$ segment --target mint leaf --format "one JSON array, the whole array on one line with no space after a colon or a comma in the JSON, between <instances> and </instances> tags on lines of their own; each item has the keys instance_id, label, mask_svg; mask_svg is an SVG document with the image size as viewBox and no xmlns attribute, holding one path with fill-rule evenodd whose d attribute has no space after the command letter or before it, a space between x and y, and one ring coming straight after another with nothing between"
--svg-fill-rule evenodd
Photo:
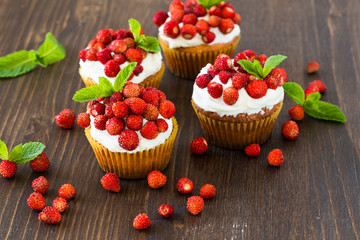
<instances>
[{"instance_id":1,"label":"mint leaf","mask_svg":"<svg viewBox=\"0 0 360 240\"><path fill-rule=\"evenodd\" d=\"M73 97L73 100L79 102L85 102L96 99L97 98L102 97L103 92L102 91L102 87L98 85L95 85L88 87L78 90Z\"/></svg>"},{"instance_id":2,"label":"mint leaf","mask_svg":"<svg viewBox=\"0 0 360 240\"><path fill-rule=\"evenodd\" d=\"M112 95L115 91L112 84L107 78L103 77L99 77L99 84L101 87L103 95L103 97L107 97Z\"/></svg>"},{"instance_id":3,"label":"mint leaf","mask_svg":"<svg viewBox=\"0 0 360 240\"><path fill-rule=\"evenodd\" d=\"M119 72L115 79L114 85L114 89L116 93L117 92L121 91L127 80L129 78L137 64L136 62L133 62L129 64Z\"/></svg>"},{"instance_id":4,"label":"mint leaf","mask_svg":"<svg viewBox=\"0 0 360 240\"><path fill-rule=\"evenodd\" d=\"M15 77L26 73L32 70L36 67L37 64L35 60L36 60L36 55L35 51L31 51L21 50L5 56L0 58L0 78L2 78Z\"/></svg>"},{"instance_id":5,"label":"mint leaf","mask_svg":"<svg viewBox=\"0 0 360 240\"><path fill-rule=\"evenodd\" d=\"M207 8L209 8L215 5L217 5L223 1L225 0L198 0L198 3L204 7Z\"/></svg>"},{"instance_id":6,"label":"mint leaf","mask_svg":"<svg viewBox=\"0 0 360 240\"><path fill-rule=\"evenodd\" d=\"M8 158L8 150L6 144L2 141L0 139L0 158L4 160L7 160Z\"/></svg>"},{"instance_id":7,"label":"mint leaf","mask_svg":"<svg viewBox=\"0 0 360 240\"><path fill-rule=\"evenodd\" d=\"M49 31L46 35L45 40L41 46L39 47L37 51L39 55L39 57L42 63L46 66L49 64L51 64L61 60L65 58L66 55L64 47L60 44L50 32Z\"/></svg>"},{"instance_id":8,"label":"mint leaf","mask_svg":"<svg viewBox=\"0 0 360 240\"><path fill-rule=\"evenodd\" d=\"M253 63L253 67L257 74L258 77L259 75L262 80L264 77L263 69L260 63L257 59L254 59Z\"/></svg>"},{"instance_id":9,"label":"mint leaf","mask_svg":"<svg viewBox=\"0 0 360 240\"><path fill-rule=\"evenodd\" d=\"M291 99L296 103L299 105L303 106L304 104L305 99L305 95L303 90L299 84L292 82L286 82L288 83L284 83L283 88L285 92L288 96ZM310 96L309 94L308 98Z\"/></svg>"},{"instance_id":10,"label":"mint leaf","mask_svg":"<svg viewBox=\"0 0 360 240\"><path fill-rule=\"evenodd\" d=\"M20 145L15 146L11 151L9 155L8 160L14 162L21 156L23 151L23 147L22 144L18 144Z\"/></svg>"},{"instance_id":11,"label":"mint leaf","mask_svg":"<svg viewBox=\"0 0 360 240\"><path fill-rule=\"evenodd\" d=\"M138 42L140 37L141 27L140 23L136 20L132 18L133 19L129 19L130 30L133 34L135 43L136 42Z\"/></svg>"},{"instance_id":12,"label":"mint leaf","mask_svg":"<svg viewBox=\"0 0 360 240\"><path fill-rule=\"evenodd\" d=\"M288 57L281 55L272 55L274 56L270 56L266 61L264 65L264 78L270 73L272 69L273 69L277 66L284 60Z\"/></svg>"},{"instance_id":13,"label":"mint leaf","mask_svg":"<svg viewBox=\"0 0 360 240\"><path fill-rule=\"evenodd\" d=\"M261 76L259 76L255 67L253 63L254 62L248 61L250 60L246 60L242 59L244 60L239 60L238 63L242 66L244 70L248 72L250 74L254 75L258 78L261 78Z\"/></svg>"},{"instance_id":14,"label":"mint leaf","mask_svg":"<svg viewBox=\"0 0 360 240\"><path fill-rule=\"evenodd\" d=\"M26 162L30 161L37 157L38 155L42 153L45 147L46 146L39 142L31 142L23 144L22 149L22 154L16 159L14 161L17 165L22 164Z\"/></svg>"},{"instance_id":15,"label":"mint leaf","mask_svg":"<svg viewBox=\"0 0 360 240\"><path fill-rule=\"evenodd\" d=\"M150 52L154 52L156 53L161 51L159 44L159 42L157 38L150 36L148 36L138 42L137 45L138 47Z\"/></svg>"}]
</instances>

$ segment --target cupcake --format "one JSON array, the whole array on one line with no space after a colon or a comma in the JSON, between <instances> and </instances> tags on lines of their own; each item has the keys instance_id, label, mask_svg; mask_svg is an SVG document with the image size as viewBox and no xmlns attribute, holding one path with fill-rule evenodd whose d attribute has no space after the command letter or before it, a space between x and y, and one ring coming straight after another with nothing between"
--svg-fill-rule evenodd
<instances>
[{"instance_id":1,"label":"cupcake","mask_svg":"<svg viewBox=\"0 0 360 240\"><path fill-rule=\"evenodd\" d=\"M163 63L158 40L150 36L145 36L139 22L133 19L129 19L130 30L120 29L116 31L109 29L103 29L98 32L95 39L91 40L86 48L80 51L79 55L80 59L80 65L79 72L86 86L99 84L99 77L105 77L113 84L116 76L121 69L125 67L131 62L137 62L138 64L129 80L144 87L152 86L158 89L165 68Z\"/></svg>"},{"instance_id":2,"label":"cupcake","mask_svg":"<svg viewBox=\"0 0 360 240\"><path fill-rule=\"evenodd\" d=\"M90 100L87 106L87 111L88 121L79 125L85 127L85 134L94 151L96 157L101 168L106 172L112 172L117 174L120 178L133 179L146 177L148 173L154 170L164 170L167 166L169 162L178 127L176 120L173 116L175 112L175 107L173 103L167 100L163 92L152 87L145 88L138 84L129 82L125 83L126 79L130 76L135 64L131 63L120 72L117 77L113 86L108 80L102 79L98 89L104 89L97 92L94 86L79 90L74 96L74 100L82 102ZM123 77L122 81L118 80Z\"/></svg>"},{"instance_id":3,"label":"cupcake","mask_svg":"<svg viewBox=\"0 0 360 240\"><path fill-rule=\"evenodd\" d=\"M159 27L159 31L158 38L166 59L168 67L173 74L185 78L194 79L202 68L209 62L213 62L218 54L222 53L233 56L236 47L240 39L240 30L241 18L239 14L235 12L233 6L229 3L222 2L214 6L218 1L203 1L189 0L183 3L179 0L174 0L170 5L169 12L160 11L155 14L153 20L154 24Z\"/></svg>"},{"instance_id":4,"label":"cupcake","mask_svg":"<svg viewBox=\"0 0 360 240\"><path fill-rule=\"evenodd\" d=\"M241 149L252 143L263 144L270 136L276 120L283 104L284 92L282 85L287 81L287 74L285 70L281 68L274 68L287 57L281 55L273 56L268 58L264 55L257 56L255 52L251 50L246 50L235 56L234 60L224 54L220 54L213 65L209 64L203 68L197 77L193 88L192 101L192 105L197 115L206 138L211 142L217 146L231 149Z\"/></svg>"}]
</instances>

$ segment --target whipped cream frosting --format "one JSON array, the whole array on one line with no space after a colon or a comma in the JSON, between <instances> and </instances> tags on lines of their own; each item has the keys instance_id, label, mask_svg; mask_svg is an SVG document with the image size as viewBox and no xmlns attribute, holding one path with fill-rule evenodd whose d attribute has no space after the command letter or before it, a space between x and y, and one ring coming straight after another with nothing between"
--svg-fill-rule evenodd
<instances>
[{"instance_id":1,"label":"whipped cream frosting","mask_svg":"<svg viewBox=\"0 0 360 240\"><path fill-rule=\"evenodd\" d=\"M168 127L167 131L163 132L159 132L158 136L154 139L149 140L141 136L140 130L136 132L139 138L139 144L135 150L129 151L121 147L118 141L119 135L111 135L105 130L100 130L94 127L94 117L90 115L90 119L91 121L90 125L91 127L90 131L90 135L98 142L109 150L113 152L125 152L132 153L146 150L154 148L165 142L165 140L172 134L173 126L172 119L165 119L159 113L159 119L164 119L168 123ZM143 127L148 121L145 119L143 119ZM123 120L126 121L126 119Z\"/></svg>"},{"instance_id":2,"label":"whipped cream frosting","mask_svg":"<svg viewBox=\"0 0 360 240\"><path fill-rule=\"evenodd\" d=\"M257 99L250 97L244 88L238 89L239 97L237 101L234 105L227 105L223 100L223 94L220 98L215 99L211 97L206 88L200 89L195 82L194 84L192 98L195 104L206 111L213 112L217 113L220 117L227 116L231 116L235 117L241 113L251 114L255 114L259 113L264 114L262 108L266 108L270 110L277 104L284 99L284 92L283 87L278 87L274 90L272 89L268 89L266 94L264 97ZM220 80L218 74L209 82L215 82L219 83L223 85L223 91L227 88L232 86L232 82L230 78L227 84L223 84ZM210 63L201 70L198 76L207 73L207 69L212 65Z\"/></svg>"},{"instance_id":3,"label":"whipped cream frosting","mask_svg":"<svg viewBox=\"0 0 360 240\"><path fill-rule=\"evenodd\" d=\"M132 78L131 82L136 83L140 83L150 76L155 74L161 69L162 63L162 57L161 52L156 53L152 53L148 52L146 58L142 61L141 65L143 66L143 71L139 75ZM79 63L80 65L80 72L82 76L90 78L98 84L99 84L99 77L103 77L107 78L110 82L114 84L116 78L110 78L105 75L104 69L104 65L99 61L92 61L86 60L84 63L81 59ZM121 70L130 63L127 61L119 66Z\"/></svg>"},{"instance_id":4,"label":"whipped cream frosting","mask_svg":"<svg viewBox=\"0 0 360 240\"><path fill-rule=\"evenodd\" d=\"M189 40L182 37L181 34L175 39L166 36L163 31L165 23L171 20L171 13L169 12L168 14L169 16L164 24L158 28L161 39L166 40L169 44L169 48L190 47L197 46L205 44L203 40L202 41L202 36L198 33L196 33L195 37ZM214 28L210 26L210 31L214 33L216 36L214 40L214 41L206 45L212 45L222 43L227 43L232 41L235 37L239 36L239 35L241 31L239 25L235 24L234 28L231 32L227 34L223 34L219 29L218 27ZM207 14L207 15L203 17L199 17L198 19L203 19L207 21L209 18L209 14ZM179 26L180 30L183 25L183 23L180 23Z\"/></svg>"}]
</instances>

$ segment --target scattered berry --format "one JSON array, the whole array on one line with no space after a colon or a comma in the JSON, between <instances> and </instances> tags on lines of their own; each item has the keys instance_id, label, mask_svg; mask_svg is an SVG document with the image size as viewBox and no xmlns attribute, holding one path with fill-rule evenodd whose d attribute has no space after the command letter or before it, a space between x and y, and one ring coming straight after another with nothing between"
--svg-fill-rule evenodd
<instances>
[{"instance_id":1,"label":"scattered berry","mask_svg":"<svg viewBox=\"0 0 360 240\"><path fill-rule=\"evenodd\" d=\"M67 203L66 199L61 197L58 197L54 199L52 203L53 208L54 208L61 213L65 211L67 208Z\"/></svg>"},{"instance_id":2,"label":"scattered berry","mask_svg":"<svg viewBox=\"0 0 360 240\"><path fill-rule=\"evenodd\" d=\"M70 200L71 199L75 196L76 192L75 188L70 184L66 184L62 185L58 191L59 198L60 197L62 197L66 199L66 200Z\"/></svg>"},{"instance_id":3,"label":"scattered berry","mask_svg":"<svg viewBox=\"0 0 360 240\"><path fill-rule=\"evenodd\" d=\"M87 113L80 113L77 118L77 123L80 127L85 128L87 128L90 124L90 115Z\"/></svg>"},{"instance_id":4,"label":"scattered berry","mask_svg":"<svg viewBox=\"0 0 360 240\"><path fill-rule=\"evenodd\" d=\"M324 93L325 92L327 88L325 84L320 80L315 80L308 85L315 85L319 88L319 92L322 93Z\"/></svg>"},{"instance_id":5,"label":"scattered berry","mask_svg":"<svg viewBox=\"0 0 360 240\"><path fill-rule=\"evenodd\" d=\"M196 31L197 31L195 26L190 24L186 24L182 26L180 30L182 37L188 40L189 40L195 37L196 33Z\"/></svg>"},{"instance_id":6,"label":"scattered berry","mask_svg":"<svg viewBox=\"0 0 360 240\"><path fill-rule=\"evenodd\" d=\"M223 97L224 102L228 105L232 105L236 103L239 97L239 94L237 89L233 87L229 87L224 90Z\"/></svg>"},{"instance_id":7,"label":"scattered berry","mask_svg":"<svg viewBox=\"0 0 360 240\"><path fill-rule=\"evenodd\" d=\"M255 144L251 144L246 147L245 150L246 155L250 156L251 157L256 157L260 156L260 146L261 145L253 143Z\"/></svg>"},{"instance_id":8,"label":"scattered berry","mask_svg":"<svg viewBox=\"0 0 360 240\"><path fill-rule=\"evenodd\" d=\"M209 31L210 32L205 33L202 37L202 39L205 43L209 44L209 43L213 42L216 36L214 33Z\"/></svg>"},{"instance_id":9,"label":"scattered berry","mask_svg":"<svg viewBox=\"0 0 360 240\"><path fill-rule=\"evenodd\" d=\"M156 125L159 132L166 132L168 130L168 126L167 122L163 119L157 119L155 122Z\"/></svg>"},{"instance_id":10,"label":"scattered berry","mask_svg":"<svg viewBox=\"0 0 360 240\"><path fill-rule=\"evenodd\" d=\"M282 126L281 130L283 137L289 140L294 140L298 137L299 133L299 129L298 126L295 121L289 120L291 121L286 121Z\"/></svg>"},{"instance_id":11,"label":"scattered berry","mask_svg":"<svg viewBox=\"0 0 360 240\"><path fill-rule=\"evenodd\" d=\"M221 19L220 23L219 28L222 33L227 34L231 32L234 28L234 23L232 19L227 18L223 19L225 18Z\"/></svg>"},{"instance_id":12,"label":"scattered berry","mask_svg":"<svg viewBox=\"0 0 360 240\"><path fill-rule=\"evenodd\" d=\"M64 110L59 113L59 114L55 116L55 121L58 126L65 129L70 129L74 124L76 116L74 112L72 110L68 109L64 109Z\"/></svg>"},{"instance_id":13,"label":"scattered berry","mask_svg":"<svg viewBox=\"0 0 360 240\"><path fill-rule=\"evenodd\" d=\"M167 177L159 171L155 170L151 172L150 172L147 177L148 184L151 188L156 189L163 187L166 183L167 179Z\"/></svg>"},{"instance_id":14,"label":"scattered berry","mask_svg":"<svg viewBox=\"0 0 360 240\"><path fill-rule=\"evenodd\" d=\"M197 137L191 142L190 147L190 151L194 154L200 155L205 154L205 153L208 149L208 144L207 140L203 137Z\"/></svg>"},{"instance_id":15,"label":"scattered berry","mask_svg":"<svg viewBox=\"0 0 360 240\"><path fill-rule=\"evenodd\" d=\"M137 147L139 143L139 139L137 133L132 130L126 129L120 133L118 140L121 147L127 150L131 151L137 148Z\"/></svg>"},{"instance_id":16,"label":"scattered berry","mask_svg":"<svg viewBox=\"0 0 360 240\"><path fill-rule=\"evenodd\" d=\"M172 20L166 22L164 28L164 33L166 36L174 39L178 37L180 33L180 29L178 23L176 21Z\"/></svg>"},{"instance_id":17,"label":"scattered berry","mask_svg":"<svg viewBox=\"0 0 360 240\"><path fill-rule=\"evenodd\" d=\"M296 105L292 107L288 110L289 115L291 118L292 119L296 121L301 121L304 117L304 111L303 107L299 105Z\"/></svg>"},{"instance_id":18,"label":"scattered berry","mask_svg":"<svg viewBox=\"0 0 360 240\"><path fill-rule=\"evenodd\" d=\"M156 13L155 14L153 18L153 21L156 26L159 27L164 24L166 20L169 16L168 16L167 12L163 11L159 11Z\"/></svg>"},{"instance_id":19,"label":"scattered berry","mask_svg":"<svg viewBox=\"0 0 360 240\"><path fill-rule=\"evenodd\" d=\"M174 210L172 206L168 204L162 204L158 209L158 213L165 218L169 218L170 217L174 214Z\"/></svg>"},{"instance_id":20,"label":"scattered berry","mask_svg":"<svg viewBox=\"0 0 360 240\"><path fill-rule=\"evenodd\" d=\"M106 173L101 179L101 183L103 187L107 190L115 192L120 192L121 188L120 184L120 180L118 176L114 173Z\"/></svg>"},{"instance_id":21,"label":"scattered berry","mask_svg":"<svg viewBox=\"0 0 360 240\"><path fill-rule=\"evenodd\" d=\"M213 78L210 74L203 74L199 76L198 76L195 81L198 87L202 89L206 87Z\"/></svg>"},{"instance_id":22,"label":"scattered berry","mask_svg":"<svg viewBox=\"0 0 360 240\"><path fill-rule=\"evenodd\" d=\"M209 93L211 97L216 98L214 99L221 97L223 90L223 88L221 84L214 82L210 82L207 86L208 93Z\"/></svg>"},{"instance_id":23,"label":"scattered berry","mask_svg":"<svg viewBox=\"0 0 360 240\"><path fill-rule=\"evenodd\" d=\"M203 198L202 198L198 196L193 196L189 198L188 197L187 204L187 208L190 213L194 215L198 215L203 209L204 207L204 203Z\"/></svg>"},{"instance_id":24,"label":"scattered berry","mask_svg":"<svg viewBox=\"0 0 360 240\"><path fill-rule=\"evenodd\" d=\"M198 20L195 26L196 26L196 28L197 32L201 35L203 35L209 31L210 29L209 25L208 24L204 19L199 19L201 20Z\"/></svg>"},{"instance_id":25,"label":"scattered berry","mask_svg":"<svg viewBox=\"0 0 360 240\"><path fill-rule=\"evenodd\" d=\"M49 182L44 176L40 176L39 178L34 179L32 183L32 187L35 193L36 192L37 192L41 194L45 194L47 191L49 187Z\"/></svg>"},{"instance_id":26,"label":"scattered berry","mask_svg":"<svg viewBox=\"0 0 360 240\"><path fill-rule=\"evenodd\" d=\"M50 206L48 206L44 208L40 214L39 213L38 219L50 224L55 224L61 221L61 215L59 211L54 208Z\"/></svg>"},{"instance_id":27,"label":"scattered berry","mask_svg":"<svg viewBox=\"0 0 360 240\"><path fill-rule=\"evenodd\" d=\"M125 126L124 120L114 117L112 118L107 120L106 124L105 128L106 127L107 132L111 135L116 135L120 134L120 132L124 130Z\"/></svg>"},{"instance_id":28,"label":"scattered berry","mask_svg":"<svg viewBox=\"0 0 360 240\"><path fill-rule=\"evenodd\" d=\"M140 131L141 135L146 139L150 139L148 140L155 139L158 135L158 130L155 124L156 123L151 122L147 122Z\"/></svg>"},{"instance_id":29,"label":"scattered berry","mask_svg":"<svg viewBox=\"0 0 360 240\"><path fill-rule=\"evenodd\" d=\"M320 90L318 86L314 84L310 84L305 90L304 92L305 94L305 100L309 94L317 92L320 92Z\"/></svg>"},{"instance_id":30,"label":"scattered berry","mask_svg":"<svg viewBox=\"0 0 360 240\"><path fill-rule=\"evenodd\" d=\"M200 196L205 199L209 199L214 197L216 194L216 190L215 186L214 186L211 184L205 184L200 190Z\"/></svg>"},{"instance_id":31,"label":"scattered berry","mask_svg":"<svg viewBox=\"0 0 360 240\"><path fill-rule=\"evenodd\" d=\"M37 192L33 192L27 199L27 203L29 207L35 210L43 210L45 207L46 203L45 199L42 194Z\"/></svg>"},{"instance_id":32,"label":"scattered berry","mask_svg":"<svg viewBox=\"0 0 360 240\"><path fill-rule=\"evenodd\" d=\"M318 63L314 61L312 62L310 62L307 66L307 73L309 74L316 73L319 69L320 67Z\"/></svg>"},{"instance_id":33,"label":"scattered berry","mask_svg":"<svg viewBox=\"0 0 360 240\"><path fill-rule=\"evenodd\" d=\"M256 79L247 84L245 88L249 96L256 99L260 98L266 95L267 91L268 88L266 83L262 80L258 79Z\"/></svg>"},{"instance_id":34,"label":"scattered berry","mask_svg":"<svg viewBox=\"0 0 360 240\"><path fill-rule=\"evenodd\" d=\"M282 151L279 149L275 149L271 151L268 155L268 161L270 165L275 166L279 166L283 163L284 159L284 157Z\"/></svg>"},{"instance_id":35,"label":"scattered berry","mask_svg":"<svg viewBox=\"0 0 360 240\"><path fill-rule=\"evenodd\" d=\"M109 77L116 77L120 70L120 68L118 64L113 60L109 60L104 66L104 71L106 76Z\"/></svg>"},{"instance_id":36,"label":"scattered berry","mask_svg":"<svg viewBox=\"0 0 360 240\"><path fill-rule=\"evenodd\" d=\"M180 193L185 194L191 193L194 187L194 185L192 181L190 179L186 178L181 178L177 183L177 189Z\"/></svg>"},{"instance_id":37,"label":"scattered berry","mask_svg":"<svg viewBox=\"0 0 360 240\"><path fill-rule=\"evenodd\" d=\"M31 161L30 162L30 166L33 171L38 172L43 172L47 170L50 166L50 162L48 156L43 152L36 157L36 158Z\"/></svg>"},{"instance_id":38,"label":"scattered berry","mask_svg":"<svg viewBox=\"0 0 360 240\"><path fill-rule=\"evenodd\" d=\"M151 222L147 215L144 213L142 213L135 217L134 221L133 222L134 229L135 228L139 230L144 230L148 228L151 224Z\"/></svg>"},{"instance_id":39,"label":"scattered berry","mask_svg":"<svg viewBox=\"0 0 360 240\"><path fill-rule=\"evenodd\" d=\"M6 160L3 160L0 164L0 172L2 176L6 178L10 178L14 176L17 170L17 166L15 162L10 161Z\"/></svg>"},{"instance_id":40,"label":"scattered berry","mask_svg":"<svg viewBox=\"0 0 360 240\"><path fill-rule=\"evenodd\" d=\"M159 107L158 105L158 110L159 112L164 118L169 119L175 114L176 110L175 106L171 101L167 100L160 102Z\"/></svg>"}]
</instances>

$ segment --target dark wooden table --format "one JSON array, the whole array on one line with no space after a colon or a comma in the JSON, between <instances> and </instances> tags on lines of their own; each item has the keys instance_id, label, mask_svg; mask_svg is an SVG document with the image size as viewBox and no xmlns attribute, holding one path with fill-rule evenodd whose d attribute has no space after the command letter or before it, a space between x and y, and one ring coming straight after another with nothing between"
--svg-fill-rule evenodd
<instances>
[{"instance_id":1,"label":"dark wooden table","mask_svg":"<svg viewBox=\"0 0 360 240\"><path fill-rule=\"evenodd\" d=\"M78 53L101 28L126 28L130 17L138 19L148 35L157 35L157 30L152 21L153 14L159 10L166 10L170 1L160 0L122 0L112 1L78 0L44 1L0 0L0 56L22 49L37 49L47 32L51 31L66 49L67 57L62 61L44 68L38 67L30 73L13 79L0 80L0 137L11 148L17 144L32 141L40 141L46 145L45 151L51 161L51 168L43 174L50 180L50 189L46 196L48 206L56 196L58 188L65 183L72 183L77 191L76 198L71 201L59 225L49 225L37 220L38 212L29 208L25 201L32 191L31 181L41 175L32 171L27 164L21 166L13 179L0 178L0 239L360 239L360 113L359 108L360 94L360 2L356 0L273 0L265 1L243 0L231 1L243 18L242 37L236 52L248 49L269 55L280 53L289 57L282 65L288 72L289 79L305 87L314 79L322 79L328 88L323 100L339 105L349 121L345 124L317 120L307 117L299 123L300 135L296 141L285 141L280 134L281 124L289 119L287 110L294 104L287 98L270 140L263 145L261 156L255 159L247 157L243 151L231 151L211 146L205 156L193 156L188 149L192 138L203 135L200 125L190 104L193 82L175 77L166 69L160 88L177 107L176 117L179 123L179 131L172 154L170 165L164 172L168 178L167 186L155 191L148 187L146 180L121 180L122 190L117 194L104 190L99 182L104 173L100 168L81 128L77 126L68 131L59 128L54 122L54 116L65 108L71 108L77 113L85 111L86 105L75 102L71 98L76 91L84 86L78 73ZM197 195L202 185L210 183L217 187L216 198L205 201L205 210L198 216L193 216L186 211L186 196L178 193L175 186L180 177L188 177L195 182L194 194ZM147 213L153 223L147 231L138 231L132 227L133 217L142 212ZM266 159L268 152L275 148L281 148L285 156L285 163L280 167L270 167ZM164 203L173 204L176 214L168 221L157 214L157 207ZM314 59L322 65L319 73L310 76L305 73L306 64Z\"/></svg>"}]
</instances>

